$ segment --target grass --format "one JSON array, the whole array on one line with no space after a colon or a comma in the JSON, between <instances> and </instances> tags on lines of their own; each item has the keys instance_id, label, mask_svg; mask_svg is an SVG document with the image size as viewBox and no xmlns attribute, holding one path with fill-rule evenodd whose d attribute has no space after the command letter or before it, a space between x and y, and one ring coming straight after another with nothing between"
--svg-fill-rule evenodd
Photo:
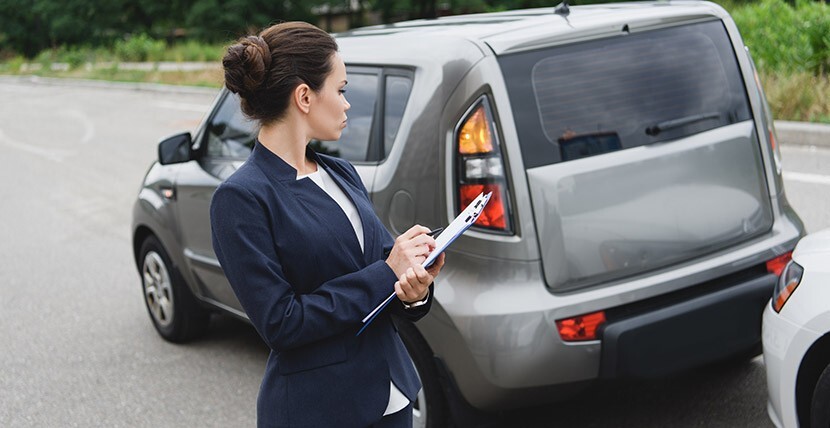
<instances>
[{"instance_id":1,"label":"grass","mask_svg":"<svg viewBox=\"0 0 830 428\"><path fill-rule=\"evenodd\" d=\"M817 76L806 72L787 73L783 72L775 72L771 73L761 73L760 77L775 119L812 122L830 123L830 75L826 74Z\"/></svg>"},{"instance_id":2,"label":"grass","mask_svg":"<svg viewBox=\"0 0 830 428\"><path fill-rule=\"evenodd\" d=\"M125 70L117 68L117 62L113 67L105 68L96 68L88 70L84 68L76 68L64 71L49 70L46 68L30 72L21 72L18 65L17 70L5 64L0 65L0 74L15 75L31 75L45 77L88 79L121 82L134 82L153 83L220 88L223 83L223 71L218 67L204 70L192 71Z\"/></svg>"},{"instance_id":3,"label":"grass","mask_svg":"<svg viewBox=\"0 0 830 428\"><path fill-rule=\"evenodd\" d=\"M77 68L87 63L116 62L219 62L224 54L226 48L225 44L207 44L192 40L173 43L168 45L165 41L151 38L145 35L137 35L127 39L115 41L113 45L108 47L74 46L63 46L42 51L34 59L26 60L7 51L0 50L0 65L12 62L29 62L42 64L61 63L66 63L72 68Z\"/></svg>"},{"instance_id":4,"label":"grass","mask_svg":"<svg viewBox=\"0 0 830 428\"><path fill-rule=\"evenodd\" d=\"M226 47L220 44L207 44L196 41L182 41L169 45L165 42L142 34L116 41L110 48L84 46L66 47L44 50L33 59L27 60L20 56L8 56L4 59L0 59L0 74L90 79L125 82L141 82L210 87L222 87L223 79L220 62ZM144 62L148 63L169 62L204 62L216 64L216 68L194 71L159 71L156 66L151 70L129 70L119 67L120 62ZM52 65L58 63L68 65L68 70L52 70Z\"/></svg>"},{"instance_id":5,"label":"grass","mask_svg":"<svg viewBox=\"0 0 830 428\"><path fill-rule=\"evenodd\" d=\"M164 84L194 86L220 88L223 84L223 76L221 68L196 71L149 71L127 70L93 70L88 75L77 76L81 78L113 81L130 82L160 83ZM71 77L69 76L59 76L62 77Z\"/></svg>"}]
</instances>

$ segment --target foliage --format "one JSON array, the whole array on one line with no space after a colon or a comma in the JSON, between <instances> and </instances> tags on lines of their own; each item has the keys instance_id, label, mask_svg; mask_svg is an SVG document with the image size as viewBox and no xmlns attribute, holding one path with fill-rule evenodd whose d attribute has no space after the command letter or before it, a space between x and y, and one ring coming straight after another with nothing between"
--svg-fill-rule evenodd
<instances>
[{"instance_id":1,"label":"foliage","mask_svg":"<svg viewBox=\"0 0 830 428\"><path fill-rule=\"evenodd\" d=\"M60 61L67 63L70 69L74 69L78 68L90 60L92 58L88 58L86 51L76 47L72 47L70 48L66 48L60 57Z\"/></svg>"},{"instance_id":2,"label":"foliage","mask_svg":"<svg viewBox=\"0 0 830 428\"><path fill-rule=\"evenodd\" d=\"M816 75L806 72L775 72L771 73L761 73L760 77L765 89L768 101L776 119L830 123L830 74Z\"/></svg>"},{"instance_id":3,"label":"foliage","mask_svg":"<svg viewBox=\"0 0 830 428\"><path fill-rule=\"evenodd\" d=\"M736 8L731 13L742 34L745 44L750 47L751 52L760 70L772 72L787 71L806 71L819 74L830 70L830 6L824 3L805 0L797 0L795 8L783 0L764 0Z\"/></svg>"},{"instance_id":4,"label":"foliage","mask_svg":"<svg viewBox=\"0 0 830 428\"><path fill-rule=\"evenodd\" d=\"M13 57L0 64L0 73L16 74L21 72L23 65L26 61L24 57L18 55L18 56Z\"/></svg>"},{"instance_id":5,"label":"foliage","mask_svg":"<svg viewBox=\"0 0 830 428\"><path fill-rule=\"evenodd\" d=\"M145 35L160 39L172 39L177 35L184 34L195 40L214 42L229 40L245 32L254 31L278 20L315 20L309 9L325 0L289 0L283 1L261 0L80 0L65 1L44 0L0 0L0 51L10 50L32 58L45 49L56 49L62 46L111 46L118 41L129 42L123 35ZM142 52L139 45L136 52ZM152 50L144 50L149 55Z\"/></svg>"},{"instance_id":6,"label":"foliage","mask_svg":"<svg viewBox=\"0 0 830 428\"><path fill-rule=\"evenodd\" d=\"M138 62L145 61L161 61L166 51L166 43L162 40L155 40L145 34L140 34L124 40L119 40L115 43L114 48L115 53L118 58L125 61L134 61Z\"/></svg>"},{"instance_id":7,"label":"foliage","mask_svg":"<svg viewBox=\"0 0 830 428\"><path fill-rule=\"evenodd\" d=\"M165 79L189 83L191 78L185 73L173 78L170 72L128 72L118 68L118 61L196 61L219 62L228 42L241 35L256 31L274 22L289 20L320 21L311 11L317 6L327 4L332 10L354 3L350 0L143 0L75 0L64 2L49 0L0 0L0 73L19 73L31 68L26 63L41 67L39 73L52 73L52 63L67 63L70 69L66 74L74 75L83 74L101 78L150 80ZM770 102L777 118L830 122L830 6L826 2L805 0L714 0L730 11L760 70ZM560 0L361 0L359 7L380 12L383 22L389 22L451 14L484 12L556 5ZM570 0L571 5L591 4L610 0ZM93 65L102 62L113 63L109 68ZM353 16L349 21L356 26L362 20Z\"/></svg>"},{"instance_id":8,"label":"foliage","mask_svg":"<svg viewBox=\"0 0 830 428\"><path fill-rule=\"evenodd\" d=\"M222 45L212 44L206 44L193 40L186 41L177 43L169 47L165 54L164 61L171 61L181 62L190 61L197 61L201 62L210 61L220 61L226 48Z\"/></svg>"},{"instance_id":9,"label":"foliage","mask_svg":"<svg viewBox=\"0 0 830 428\"><path fill-rule=\"evenodd\" d=\"M808 67L816 74L830 73L830 6L826 3L800 1L798 10L800 14L803 14L803 24L810 47L812 51L807 63Z\"/></svg>"}]
</instances>

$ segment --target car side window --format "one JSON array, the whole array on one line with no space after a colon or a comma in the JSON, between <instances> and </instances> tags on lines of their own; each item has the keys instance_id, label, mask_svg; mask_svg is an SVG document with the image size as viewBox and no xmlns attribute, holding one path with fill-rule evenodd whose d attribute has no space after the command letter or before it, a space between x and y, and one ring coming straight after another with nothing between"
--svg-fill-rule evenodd
<instances>
[{"instance_id":1,"label":"car side window","mask_svg":"<svg viewBox=\"0 0 830 428\"><path fill-rule=\"evenodd\" d=\"M412 87L412 80L408 77L396 75L387 75L385 84L383 137L384 157L388 157L401 124L403 116Z\"/></svg>"},{"instance_id":2,"label":"car side window","mask_svg":"<svg viewBox=\"0 0 830 428\"><path fill-rule=\"evenodd\" d=\"M348 82L345 95L351 107L347 112L348 121L339 141L325 141L313 140L310 144L315 151L351 161L362 162L372 160L370 148L378 94L378 74L349 73L347 77Z\"/></svg>"},{"instance_id":3,"label":"car side window","mask_svg":"<svg viewBox=\"0 0 830 428\"><path fill-rule=\"evenodd\" d=\"M353 162L376 162L388 156L400 127L412 87L412 77L403 70L382 73L380 68L356 67L348 72L348 83L345 96L352 107L347 111L348 121L339 141L326 141L312 140L309 146L316 151ZM256 121L249 120L241 111L239 98L237 94L228 93L219 106L206 129L204 138L205 150L205 157L209 159L246 159L252 150L255 142L258 128ZM377 113L382 113L383 121L376 120Z\"/></svg>"},{"instance_id":4,"label":"car side window","mask_svg":"<svg viewBox=\"0 0 830 428\"><path fill-rule=\"evenodd\" d=\"M227 158L244 159L248 157L253 148L257 132L257 123L244 116L240 108L239 97L235 94L229 93L225 98L207 127L205 139L206 145L206 156L216 158Z\"/></svg>"}]
</instances>

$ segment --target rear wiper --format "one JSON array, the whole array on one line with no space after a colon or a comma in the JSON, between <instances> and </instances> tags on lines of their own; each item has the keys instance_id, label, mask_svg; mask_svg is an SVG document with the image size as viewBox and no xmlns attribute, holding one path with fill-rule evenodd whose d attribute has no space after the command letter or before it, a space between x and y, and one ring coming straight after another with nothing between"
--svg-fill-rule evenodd
<instances>
[{"instance_id":1,"label":"rear wiper","mask_svg":"<svg viewBox=\"0 0 830 428\"><path fill-rule=\"evenodd\" d=\"M720 118L720 113L716 112L709 113L706 113L679 118L660 122L645 129L646 135L655 136L659 134L663 131L707 120L716 119Z\"/></svg>"}]
</instances>

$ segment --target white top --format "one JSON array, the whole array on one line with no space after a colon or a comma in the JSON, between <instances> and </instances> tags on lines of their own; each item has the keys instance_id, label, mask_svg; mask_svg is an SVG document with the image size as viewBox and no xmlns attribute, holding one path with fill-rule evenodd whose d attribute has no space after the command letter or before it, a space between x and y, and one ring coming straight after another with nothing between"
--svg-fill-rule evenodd
<instances>
[{"instance_id":1,"label":"white top","mask_svg":"<svg viewBox=\"0 0 830 428\"><path fill-rule=\"evenodd\" d=\"M324 169L318 165L317 171L308 175L297 176L297 180L305 178L309 178L331 197L340 207L346 215L352 225L362 252L364 250L363 226L356 208L351 200ZM390 392L388 404L383 416L398 412L408 406L410 402L402 392L390 381Z\"/></svg>"}]
</instances>

